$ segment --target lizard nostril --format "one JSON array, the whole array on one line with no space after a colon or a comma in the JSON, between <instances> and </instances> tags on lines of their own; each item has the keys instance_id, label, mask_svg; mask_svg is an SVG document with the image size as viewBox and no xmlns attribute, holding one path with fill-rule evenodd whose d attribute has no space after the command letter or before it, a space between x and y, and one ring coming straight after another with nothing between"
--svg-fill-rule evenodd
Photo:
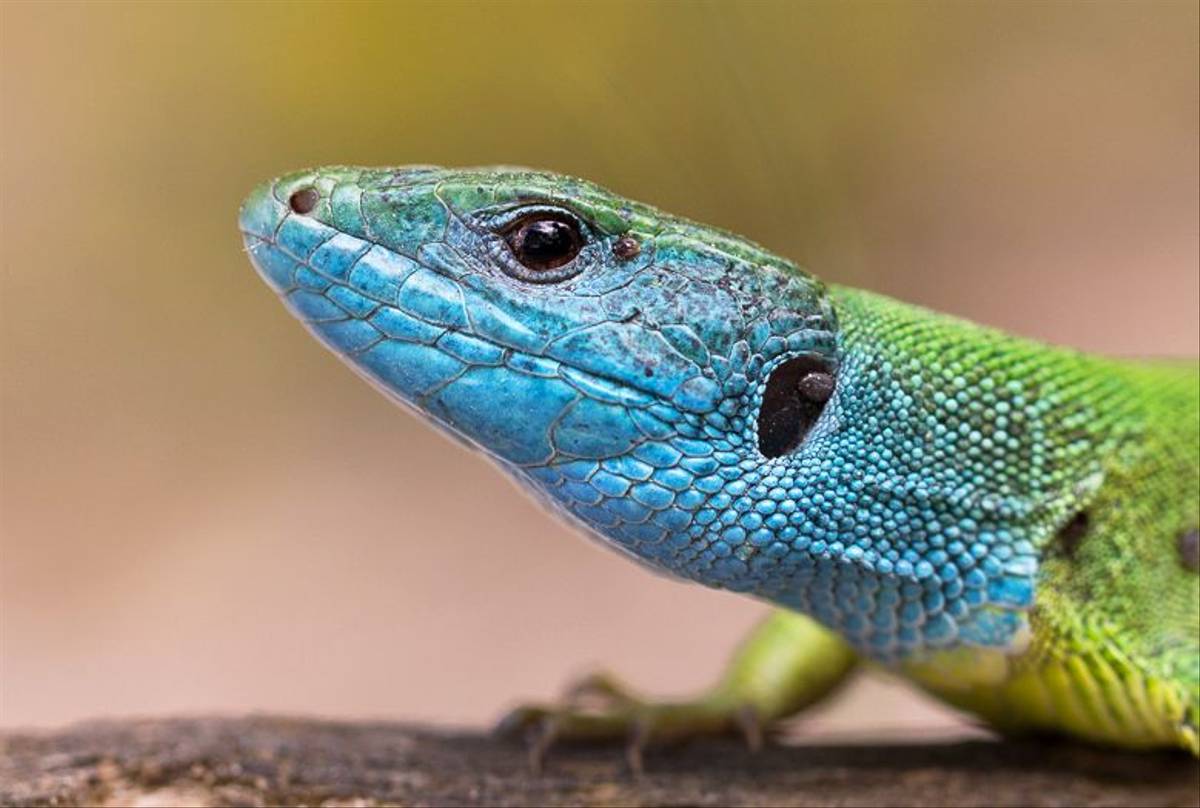
<instances>
[{"instance_id":1,"label":"lizard nostril","mask_svg":"<svg viewBox=\"0 0 1200 808\"><path fill-rule=\"evenodd\" d=\"M306 187L293 192L289 198L289 205L292 211L298 214L309 214L315 207L319 198L318 194L314 188Z\"/></svg>"}]
</instances>

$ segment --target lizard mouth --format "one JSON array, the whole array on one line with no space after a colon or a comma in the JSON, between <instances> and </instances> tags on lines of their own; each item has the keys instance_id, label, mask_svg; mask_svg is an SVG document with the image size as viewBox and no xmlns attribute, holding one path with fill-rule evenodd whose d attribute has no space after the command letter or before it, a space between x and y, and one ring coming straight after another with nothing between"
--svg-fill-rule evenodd
<instances>
[{"instance_id":1,"label":"lizard mouth","mask_svg":"<svg viewBox=\"0 0 1200 808\"><path fill-rule=\"evenodd\" d=\"M243 227L243 237L254 266L297 318L355 372L393 400L433 421L456 438L520 466L540 466L561 456L551 440L549 453L510 444L500 451L468 430L442 402L441 392L470 373L505 367L514 379L540 378L545 385L560 384L570 392L561 399L561 411L551 421L561 423L568 411L586 399L589 406L624 409L641 431L633 443L674 431L673 425L661 422L648 411L663 400L657 394L557 359L502 343L471 327L469 314L464 323L431 322L360 286L379 286L380 278L331 275L312 260L318 248L298 252L282 242L278 232L261 232ZM826 356L807 354L784 360L770 372L763 389L756 418L758 450L766 458L776 458L796 451L819 419L834 389L835 372ZM410 365L403 379L388 375L384 362ZM348 242L359 242L365 252L383 247L340 234ZM372 365L374 353L386 354L388 358ZM397 346L385 352L385 343Z\"/></svg>"},{"instance_id":2,"label":"lizard mouth","mask_svg":"<svg viewBox=\"0 0 1200 808\"><path fill-rule=\"evenodd\" d=\"M535 351L502 343L476 328L469 311L463 308L463 321L424 319L381 292L383 273L375 273L371 261L356 262L357 268L338 277L312 258L318 250L296 251L275 234L242 229L246 248L257 271L303 325L350 368L393 401L427 419L455 439L515 467L533 469L564 460L613 458L647 441L676 433L658 394ZM358 239L364 254L385 248ZM355 240L341 233L337 237L349 245ZM397 290L403 279L389 279Z\"/></svg>"}]
</instances>

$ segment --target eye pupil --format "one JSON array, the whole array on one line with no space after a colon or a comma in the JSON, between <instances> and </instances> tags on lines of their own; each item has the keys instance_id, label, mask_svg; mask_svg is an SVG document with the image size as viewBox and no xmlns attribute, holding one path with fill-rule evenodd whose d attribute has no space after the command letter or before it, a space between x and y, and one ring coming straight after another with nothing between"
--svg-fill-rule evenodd
<instances>
[{"instance_id":1,"label":"eye pupil","mask_svg":"<svg viewBox=\"0 0 1200 808\"><path fill-rule=\"evenodd\" d=\"M577 223L556 217L539 217L520 222L506 239L516 259L529 270L544 271L559 268L571 262L579 253L583 245L583 240Z\"/></svg>"},{"instance_id":2,"label":"eye pupil","mask_svg":"<svg viewBox=\"0 0 1200 808\"><path fill-rule=\"evenodd\" d=\"M528 224L523 231L523 253L535 262L551 263L570 253L573 248L573 240L569 226L562 222L551 220L545 220Z\"/></svg>"}]
</instances>

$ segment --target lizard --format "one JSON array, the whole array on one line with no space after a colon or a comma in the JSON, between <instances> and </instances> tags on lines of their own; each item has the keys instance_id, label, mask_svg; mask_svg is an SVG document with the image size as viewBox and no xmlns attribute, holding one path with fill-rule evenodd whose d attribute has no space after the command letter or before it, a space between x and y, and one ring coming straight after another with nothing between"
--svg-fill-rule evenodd
<instances>
[{"instance_id":1,"label":"lizard","mask_svg":"<svg viewBox=\"0 0 1200 808\"><path fill-rule=\"evenodd\" d=\"M257 186L239 209L244 246L259 274L315 337L385 395L488 458L548 508L592 537L659 573L763 600L775 607L736 651L716 684L692 699L649 700L607 673L585 678L561 703L520 706L501 725L529 735L535 766L553 740L624 740L634 768L648 744L740 731L754 747L783 720L824 699L864 664L882 666L1006 735L1051 734L1125 748L1177 748L1200 756L1200 370L1195 360L1115 360L1037 342L872 293L831 283L735 234L680 218L566 175L509 167L457 169L418 165L395 168L327 167L290 173Z\"/></svg>"}]
</instances>

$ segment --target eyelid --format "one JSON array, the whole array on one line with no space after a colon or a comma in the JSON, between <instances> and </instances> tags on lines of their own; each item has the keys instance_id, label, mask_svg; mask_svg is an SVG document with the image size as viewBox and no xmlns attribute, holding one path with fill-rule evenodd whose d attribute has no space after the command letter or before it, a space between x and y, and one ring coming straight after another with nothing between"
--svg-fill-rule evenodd
<instances>
[{"instance_id":1,"label":"eyelid","mask_svg":"<svg viewBox=\"0 0 1200 808\"><path fill-rule=\"evenodd\" d=\"M486 229L501 235L522 220L532 216L541 215L563 218L577 223L585 240L595 236L595 231L587 220L571 209L558 205L543 203L527 203L518 205L507 205L500 209L480 211L476 215L477 219Z\"/></svg>"}]
</instances>

